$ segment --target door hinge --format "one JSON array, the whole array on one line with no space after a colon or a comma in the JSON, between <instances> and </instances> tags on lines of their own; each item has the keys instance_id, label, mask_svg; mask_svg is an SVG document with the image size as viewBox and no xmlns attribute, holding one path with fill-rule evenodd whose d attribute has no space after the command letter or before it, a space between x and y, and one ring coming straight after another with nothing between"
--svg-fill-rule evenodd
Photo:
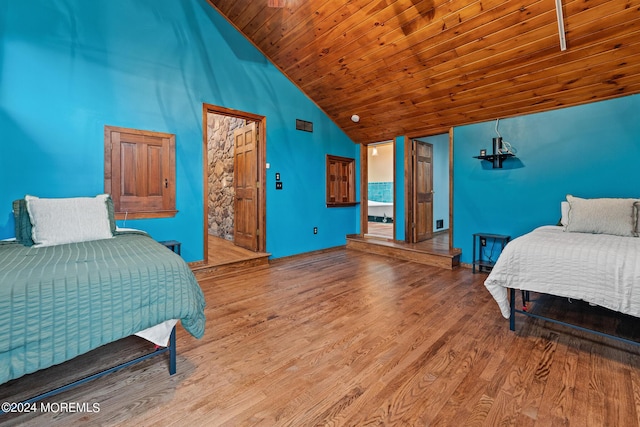
<instances>
[{"instance_id":1,"label":"door hinge","mask_svg":"<svg viewBox=\"0 0 640 427\"><path fill-rule=\"evenodd\" d=\"M256 236L259 236L260 234L260 229L256 229Z\"/></svg>"},{"instance_id":2,"label":"door hinge","mask_svg":"<svg viewBox=\"0 0 640 427\"><path fill-rule=\"evenodd\" d=\"M258 182L260 181L256 182L256 188L259 189L260 189L260 182Z\"/></svg>"}]
</instances>

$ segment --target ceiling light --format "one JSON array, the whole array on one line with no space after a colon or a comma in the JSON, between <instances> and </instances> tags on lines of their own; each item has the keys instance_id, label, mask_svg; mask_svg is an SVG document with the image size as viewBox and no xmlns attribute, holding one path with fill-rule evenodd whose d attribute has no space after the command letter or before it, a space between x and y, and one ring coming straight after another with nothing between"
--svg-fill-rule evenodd
<instances>
[{"instance_id":1,"label":"ceiling light","mask_svg":"<svg viewBox=\"0 0 640 427\"><path fill-rule=\"evenodd\" d=\"M360 121L360 117L356 114L355 114L351 116L351 120L355 123L358 123Z\"/></svg>"},{"instance_id":2,"label":"ceiling light","mask_svg":"<svg viewBox=\"0 0 640 427\"><path fill-rule=\"evenodd\" d=\"M372 154L372 156L376 156L378 155L378 151L376 147L373 147Z\"/></svg>"}]
</instances>

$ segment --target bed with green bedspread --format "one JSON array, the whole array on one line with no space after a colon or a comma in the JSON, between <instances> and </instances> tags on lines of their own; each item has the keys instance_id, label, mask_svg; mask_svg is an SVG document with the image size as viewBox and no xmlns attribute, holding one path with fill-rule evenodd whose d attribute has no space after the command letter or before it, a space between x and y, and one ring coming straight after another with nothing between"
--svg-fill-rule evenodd
<instances>
[{"instance_id":1,"label":"bed with green bedspread","mask_svg":"<svg viewBox=\"0 0 640 427\"><path fill-rule=\"evenodd\" d=\"M171 319L180 319L183 327L195 338L203 336L205 323L203 294L192 272L182 258L146 235L138 233L119 233L114 238L44 247L27 247L15 242L0 244L0 353L0 384L21 376L65 361L103 345L128 336Z\"/></svg>"}]
</instances>

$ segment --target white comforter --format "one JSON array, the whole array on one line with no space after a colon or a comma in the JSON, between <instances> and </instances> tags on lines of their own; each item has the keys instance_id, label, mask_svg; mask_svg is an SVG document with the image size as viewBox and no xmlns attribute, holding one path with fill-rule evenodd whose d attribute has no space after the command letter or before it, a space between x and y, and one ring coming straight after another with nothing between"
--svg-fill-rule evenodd
<instances>
[{"instance_id":1,"label":"white comforter","mask_svg":"<svg viewBox=\"0 0 640 427\"><path fill-rule=\"evenodd\" d=\"M583 300L595 304L620 312L640 317L640 238L597 234L564 232L562 227L544 226L511 241L505 248L485 282L485 286L499 305L502 315L507 319L510 315L507 288L526 290Z\"/></svg>"}]
</instances>

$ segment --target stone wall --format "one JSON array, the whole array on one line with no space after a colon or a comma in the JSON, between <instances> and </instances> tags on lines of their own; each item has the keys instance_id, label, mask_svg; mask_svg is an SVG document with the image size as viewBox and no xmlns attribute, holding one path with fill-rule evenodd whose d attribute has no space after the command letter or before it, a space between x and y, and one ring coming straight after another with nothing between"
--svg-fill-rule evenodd
<instances>
[{"instance_id":1,"label":"stone wall","mask_svg":"<svg viewBox=\"0 0 640 427\"><path fill-rule=\"evenodd\" d=\"M233 241L234 231L234 144L233 133L234 129L244 126L246 120L232 117L213 114L208 114L207 121L208 151L208 208L209 212L208 223L208 231L210 235Z\"/></svg>"}]
</instances>

